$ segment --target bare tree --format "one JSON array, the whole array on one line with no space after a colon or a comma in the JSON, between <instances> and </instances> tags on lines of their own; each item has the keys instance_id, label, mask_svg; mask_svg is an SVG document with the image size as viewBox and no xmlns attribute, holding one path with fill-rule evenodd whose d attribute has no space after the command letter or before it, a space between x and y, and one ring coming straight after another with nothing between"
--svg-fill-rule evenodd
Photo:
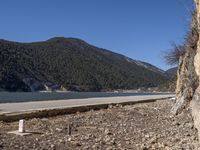
<instances>
[{"instance_id":1,"label":"bare tree","mask_svg":"<svg viewBox=\"0 0 200 150\"><path fill-rule=\"evenodd\" d=\"M172 47L169 51L165 52L165 54L164 58L166 63L170 65L177 65L179 61L179 58L184 55L186 50L185 48L185 44L183 45L179 45L175 44L175 42L171 43Z\"/></svg>"}]
</instances>

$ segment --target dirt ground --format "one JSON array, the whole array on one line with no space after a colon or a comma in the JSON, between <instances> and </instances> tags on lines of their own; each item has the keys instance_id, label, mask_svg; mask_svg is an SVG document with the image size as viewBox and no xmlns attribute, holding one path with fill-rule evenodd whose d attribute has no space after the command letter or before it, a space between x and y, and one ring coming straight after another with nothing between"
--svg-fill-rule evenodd
<instances>
[{"instance_id":1,"label":"dirt ground","mask_svg":"<svg viewBox=\"0 0 200 150\"><path fill-rule=\"evenodd\" d=\"M91 111L83 113L78 113L70 115L66 115L49 118L38 119L36 118L30 120L26 120L26 129L35 132L34 134L26 136L20 136L6 133L10 131L17 130L18 126L18 122L14 122L10 123L0 122L0 149L11 150L19 150L17 149L30 150L32 149L37 150L79 150L126 150L130 149L133 150L149 150L153 149L158 150L193 150L197 149L197 132L194 127L190 111L189 109L179 115L174 117L170 117L170 110L174 102L170 100L161 100L156 102L122 106L112 106L108 109L104 109L96 111Z\"/></svg>"}]
</instances>

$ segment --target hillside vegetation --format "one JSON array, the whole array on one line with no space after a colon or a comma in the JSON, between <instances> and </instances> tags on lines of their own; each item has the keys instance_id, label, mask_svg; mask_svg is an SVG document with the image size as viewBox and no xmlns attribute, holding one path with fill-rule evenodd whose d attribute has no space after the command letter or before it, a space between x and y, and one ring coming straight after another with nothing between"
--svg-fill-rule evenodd
<instances>
[{"instance_id":1,"label":"hillside vegetation","mask_svg":"<svg viewBox=\"0 0 200 150\"><path fill-rule=\"evenodd\" d=\"M31 91L30 87L23 80L29 78L40 82L41 83L51 83L62 86L69 90L88 91L110 90L117 89L135 89L141 87L155 87L165 82L168 78L163 72L155 68L149 67L142 62L136 61L119 54L114 53L110 51L93 46L81 40L72 38L53 38L43 42L27 43L20 43L0 40L0 62L2 67L0 69L0 87L2 90L13 91ZM37 90L42 90L42 86Z\"/></svg>"}]
</instances>

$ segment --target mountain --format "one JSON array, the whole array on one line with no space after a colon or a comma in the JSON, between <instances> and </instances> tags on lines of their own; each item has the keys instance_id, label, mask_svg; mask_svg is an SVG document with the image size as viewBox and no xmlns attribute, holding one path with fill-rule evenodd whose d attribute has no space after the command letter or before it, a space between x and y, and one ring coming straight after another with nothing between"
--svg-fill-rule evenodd
<instances>
[{"instance_id":1,"label":"mountain","mask_svg":"<svg viewBox=\"0 0 200 150\"><path fill-rule=\"evenodd\" d=\"M177 73L178 67L175 67L171 68L165 71L165 73L167 76L171 76L171 77L176 75Z\"/></svg>"},{"instance_id":2,"label":"mountain","mask_svg":"<svg viewBox=\"0 0 200 150\"><path fill-rule=\"evenodd\" d=\"M138 61L134 61L139 65L145 67L147 69L157 73L162 74L164 75L165 73L165 71L155 66L153 66L153 65L146 62Z\"/></svg>"},{"instance_id":3,"label":"mountain","mask_svg":"<svg viewBox=\"0 0 200 150\"><path fill-rule=\"evenodd\" d=\"M168 81L160 85L159 86L159 90L162 91L169 91L174 92L176 88L177 74L178 67L175 67L171 68L167 70L166 70L164 74L168 77Z\"/></svg>"},{"instance_id":4,"label":"mountain","mask_svg":"<svg viewBox=\"0 0 200 150\"><path fill-rule=\"evenodd\" d=\"M111 51L93 46L79 39L71 38L56 37L46 41L30 43L22 43L0 40L0 62L2 67L0 69L0 89L8 91L27 91L48 90L61 89L83 91L98 91L103 90L126 89L135 89L141 87L155 87L167 81L167 78L165 72L150 64L141 61L137 61Z\"/></svg>"}]
</instances>

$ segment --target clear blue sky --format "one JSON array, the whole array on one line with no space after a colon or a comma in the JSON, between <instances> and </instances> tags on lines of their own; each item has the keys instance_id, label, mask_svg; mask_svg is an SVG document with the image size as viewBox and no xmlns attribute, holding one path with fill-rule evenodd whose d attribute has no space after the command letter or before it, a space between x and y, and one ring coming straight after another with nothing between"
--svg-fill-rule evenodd
<instances>
[{"instance_id":1,"label":"clear blue sky","mask_svg":"<svg viewBox=\"0 0 200 150\"><path fill-rule=\"evenodd\" d=\"M82 39L99 47L108 49L125 55L131 58L145 61L153 64L163 69L170 68L166 66L163 60L163 51L170 49L170 42L174 41L178 43L182 42L187 30L188 30L190 18L190 14L188 10L191 8L191 0L1 0L0 5L0 38L14 41L25 42L30 42L44 40L57 36L74 37Z\"/></svg>"}]
</instances>

